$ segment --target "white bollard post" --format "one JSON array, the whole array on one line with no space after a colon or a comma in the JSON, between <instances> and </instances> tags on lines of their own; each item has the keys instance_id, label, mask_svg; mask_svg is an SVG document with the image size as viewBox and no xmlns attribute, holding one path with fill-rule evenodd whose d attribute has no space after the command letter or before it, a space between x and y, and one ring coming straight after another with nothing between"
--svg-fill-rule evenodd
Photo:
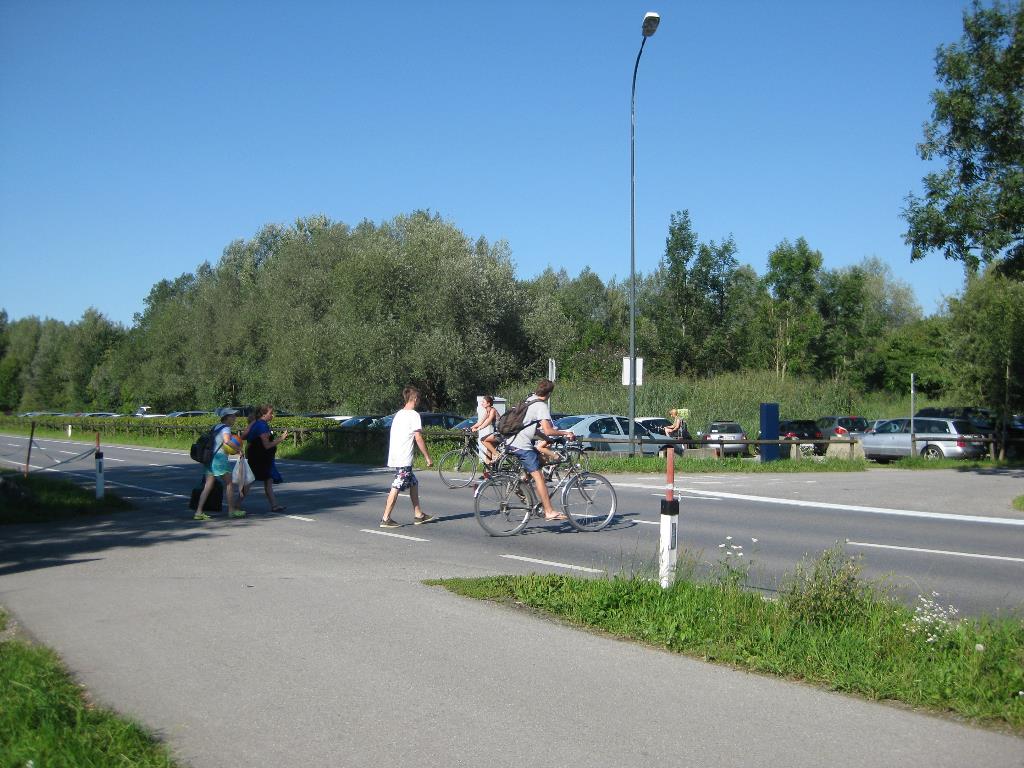
<instances>
[{"instance_id":1,"label":"white bollard post","mask_svg":"<svg viewBox=\"0 0 1024 768\"><path fill-rule=\"evenodd\" d=\"M661 587L667 589L674 582L677 558L678 500L662 500L662 509L660 525L659 576Z\"/></svg>"}]
</instances>

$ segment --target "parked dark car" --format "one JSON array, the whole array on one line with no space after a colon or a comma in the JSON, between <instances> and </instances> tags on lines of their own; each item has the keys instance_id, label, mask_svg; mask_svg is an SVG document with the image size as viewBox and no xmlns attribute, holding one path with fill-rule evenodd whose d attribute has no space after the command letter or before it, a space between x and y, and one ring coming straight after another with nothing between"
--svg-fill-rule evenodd
<instances>
[{"instance_id":1,"label":"parked dark car","mask_svg":"<svg viewBox=\"0 0 1024 768\"><path fill-rule=\"evenodd\" d=\"M977 407L926 407L918 410L913 416L918 417L926 417L947 418L967 420L980 428L992 431L994 424L993 414L988 409Z\"/></svg>"},{"instance_id":2,"label":"parked dark car","mask_svg":"<svg viewBox=\"0 0 1024 768\"><path fill-rule=\"evenodd\" d=\"M805 441L812 440L819 441L812 444L801 442L801 451L813 450L814 455L824 455L829 444L824 439L822 431L814 420L804 419L794 419L779 421L779 438L784 439ZM761 446L754 445L755 453L759 453ZM759 431L758 439L764 439Z\"/></svg>"},{"instance_id":3,"label":"parked dark car","mask_svg":"<svg viewBox=\"0 0 1024 768\"><path fill-rule=\"evenodd\" d=\"M381 415L363 415L359 416L353 416L348 419L341 422L338 426L343 429L366 429L372 426L384 416Z\"/></svg>"},{"instance_id":4,"label":"parked dark car","mask_svg":"<svg viewBox=\"0 0 1024 768\"><path fill-rule=\"evenodd\" d=\"M440 427L446 429L451 429L467 418L462 415L450 413L424 412L420 412L422 425L424 428L435 427ZM390 414L377 421L373 426L377 428L390 429L394 414Z\"/></svg>"},{"instance_id":5,"label":"parked dark car","mask_svg":"<svg viewBox=\"0 0 1024 768\"><path fill-rule=\"evenodd\" d=\"M846 439L859 439L872 427L866 418L855 416L843 416L831 415L817 419L816 424L822 432L822 436L827 439L837 438Z\"/></svg>"}]
</instances>

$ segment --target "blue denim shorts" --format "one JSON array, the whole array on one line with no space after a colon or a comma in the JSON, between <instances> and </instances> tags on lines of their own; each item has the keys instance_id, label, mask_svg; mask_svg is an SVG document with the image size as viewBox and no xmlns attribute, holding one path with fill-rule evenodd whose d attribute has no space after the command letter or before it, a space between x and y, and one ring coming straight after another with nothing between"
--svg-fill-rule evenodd
<instances>
[{"instance_id":1,"label":"blue denim shorts","mask_svg":"<svg viewBox=\"0 0 1024 768\"><path fill-rule=\"evenodd\" d=\"M390 488L400 491L403 491L411 487L418 486L418 480L413 472L412 466L396 468L395 476Z\"/></svg>"},{"instance_id":2,"label":"blue denim shorts","mask_svg":"<svg viewBox=\"0 0 1024 768\"><path fill-rule=\"evenodd\" d=\"M513 448L512 452L520 461L526 471L530 473L541 470L541 460L539 452L535 449L529 449Z\"/></svg>"}]
</instances>

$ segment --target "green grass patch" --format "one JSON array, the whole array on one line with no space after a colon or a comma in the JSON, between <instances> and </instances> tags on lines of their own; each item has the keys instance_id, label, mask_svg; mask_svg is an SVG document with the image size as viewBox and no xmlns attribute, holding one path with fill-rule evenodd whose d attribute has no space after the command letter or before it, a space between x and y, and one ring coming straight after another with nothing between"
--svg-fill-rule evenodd
<instances>
[{"instance_id":1,"label":"green grass patch","mask_svg":"<svg viewBox=\"0 0 1024 768\"><path fill-rule=\"evenodd\" d=\"M168 750L140 726L89 702L55 654L49 649L29 644L17 638L0 638L0 735L0 765L21 767L27 765L68 768L82 766L132 766L138 768L176 768ZM8 618L0 610L0 629L6 628Z\"/></svg>"},{"instance_id":2,"label":"green grass patch","mask_svg":"<svg viewBox=\"0 0 1024 768\"><path fill-rule=\"evenodd\" d=\"M68 480L31 474L26 478L22 475L8 470L0 469L0 478L3 484L0 488L0 524L30 523L57 520L86 515L99 515L132 509L131 503L114 494L107 492L101 500L96 499L94 490L81 487Z\"/></svg>"},{"instance_id":3,"label":"green grass patch","mask_svg":"<svg viewBox=\"0 0 1024 768\"><path fill-rule=\"evenodd\" d=\"M799 565L776 602L741 587L745 571L721 566L709 582L682 576L666 591L654 580L640 576L584 579L560 575L503 576L475 579L445 579L428 582L469 597L524 605L577 625L711 661L806 682L872 699L899 701L915 707L962 716L980 723L995 724L1024 735L1024 621L1009 619L956 619L954 612L927 597L913 611L897 602L880 587L861 580L858 563L835 547L816 561Z\"/></svg>"},{"instance_id":4,"label":"green grass patch","mask_svg":"<svg viewBox=\"0 0 1024 768\"><path fill-rule=\"evenodd\" d=\"M949 469L966 470L991 470L995 468L1021 468L1021 461L994 460L990 459L950 459L946 458L934 459L929 459L921 457L907 457L894 460L888 463L891 468L921 470Z\"/></svg>"},{"instance_id":5,"label":"green grass patch","mask_svg":"<svg viewBox=\"0 0 1024 768\"><path fill-rule=\"evenodd\" d=\"M1015 498L1012 503L1013 507L1018 510L1024 511L1024 495Z\"/></svg>"}]
</instances>

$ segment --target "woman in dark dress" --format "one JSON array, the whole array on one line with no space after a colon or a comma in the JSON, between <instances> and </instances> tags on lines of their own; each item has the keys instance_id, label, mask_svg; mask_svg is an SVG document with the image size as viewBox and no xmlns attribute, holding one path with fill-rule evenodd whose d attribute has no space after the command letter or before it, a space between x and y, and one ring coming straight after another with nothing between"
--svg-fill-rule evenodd
<instances>
[{"instance_id":1,"label":"woman in dark dress","mask_svg":"<svg viewBox=\"0 0 1024 768\"><path fill-rule=\"evenodd\" d=\"M273 438L269 423L274 417L273 407L267 405L258 406L253 415L255 419L242 431L241 436L247 440L246 458L256 480L263 482L266 495L273 512L282 512L287 508L278 504L273 491L272 471L277 446L289 435L288 431L284 431L280 436Z\"/></svg>"}]
</instances>

